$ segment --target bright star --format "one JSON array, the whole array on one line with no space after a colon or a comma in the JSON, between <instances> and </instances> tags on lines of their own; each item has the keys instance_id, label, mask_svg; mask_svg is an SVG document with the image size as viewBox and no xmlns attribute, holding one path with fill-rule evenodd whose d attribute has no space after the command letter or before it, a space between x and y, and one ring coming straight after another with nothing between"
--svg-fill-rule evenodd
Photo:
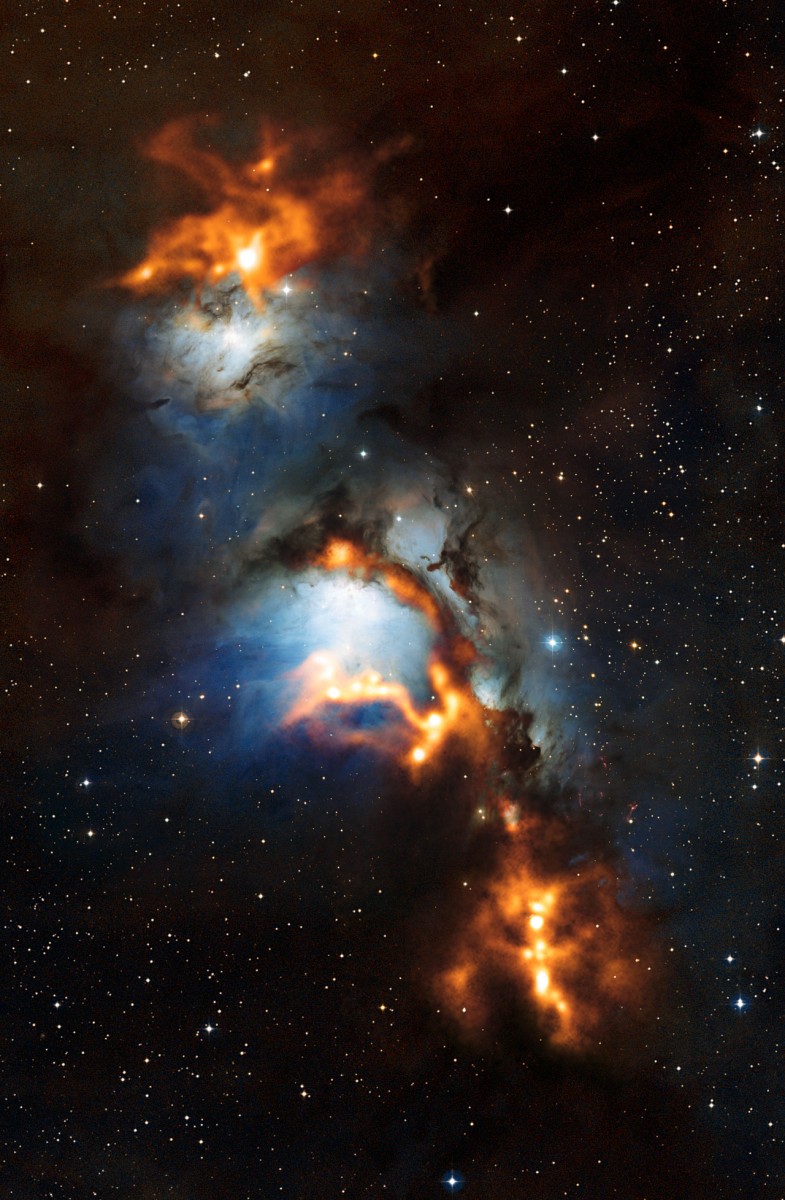
<instances>
[{"instance_id":1,"label":"bright star","mask_svg":"<svg viewBox=\"0 0 785 1200\"><path fill-rule=\"evenodd\" d=\"M238 251L237 256L237 262L242 269L246 271L251 271L258 265L259 257L257 249L253 246L249 246Z\"/></svg>"},{"instance_id":2,"label":"bright star","mask_svg":"<svg viewBox=\"0 0 785 1200\"><path fill-rule=\"evenodd\" d=\"M764 132L759 126L754 132L753 130L752 136L759 140L766 135Z\"/></svg>"},{"instance_id":3,"label":"bright star","mask_svg":"<svg viewBox=\"0 0 785 1200\"><path fill-rule=\"evenodd\" d=\"M740 1010L745 1007L745 1002L742 998L738 998L735 1003L735 1007Z\"/></svg>"}]
</instances>

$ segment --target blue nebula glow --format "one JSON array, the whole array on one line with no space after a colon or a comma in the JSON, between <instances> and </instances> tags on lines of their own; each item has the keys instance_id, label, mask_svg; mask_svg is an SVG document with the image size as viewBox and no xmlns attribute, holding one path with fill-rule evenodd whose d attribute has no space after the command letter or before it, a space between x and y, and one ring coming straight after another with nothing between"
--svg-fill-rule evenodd
<instances>
[{"instance_id":1,"label":"blue nebula glow","mask_svg":"<svg viewBox=\"0 0 785 1200\"><path fill-rule=\"evenodd\" d=\"M325 650L335 655L346 672L352 674L371 668L404 684L418 701L425 699L427 684L425 669L431 644L431 633L419 613L398 603L381 583L360 581L341 575L325 575L315 569L274 583L247 598L245 604L231 613L232 640L239 639L259 664L256 677L244 662L243 719L255 723L277 723L294 695L292 685L286 686L287 676L314 651Z\"/></svg>"},{"instance_id":2,"label":"blue nebula glow","mask_svg":"<svg viewBox=\"0 0 785 1200\"><path fill-rule=\"evenodd\" d=\"M108 455L95 473L93 501L149 622L162 636L151 655L149 681L131 713L170 730L173 713L188 713L188 725L175 730L190 756L251 773L277 753L297 752L294 735L281 725L300 688L291 673L318 649L331 652L349 676L370 668L403 684L419 707L430 699L427 666L433 635L421 614L397 602L381 582L284 565L289 559L276 551L298 530L317 527L333 497L346 497L345 519L390 559L410 569L449 611L456 625L481 651L472 676L480 700L492 706L518 705L539 711L554 704L553 684L531 659L537 616L529 593L532 580L518 566L526 530L479 526L470 549L464 547L465 530L478 519L477 501L450 468L402 437L380 412L412 401L422 387L423 369L437 373L449 352L448 339L435 339L428 316L391 297L385 276L341 264L315 281L296 278L292 295L270 295L261 311L231 282L207 290L197 303L151 301L129 306L116 325L116 361L130 417L118 430L118 456ZM469 587L453 588L450 565L457 556L468 573ZM357 715L357 721L383 719L371 712Z\"/></svg>"}]
</instances>

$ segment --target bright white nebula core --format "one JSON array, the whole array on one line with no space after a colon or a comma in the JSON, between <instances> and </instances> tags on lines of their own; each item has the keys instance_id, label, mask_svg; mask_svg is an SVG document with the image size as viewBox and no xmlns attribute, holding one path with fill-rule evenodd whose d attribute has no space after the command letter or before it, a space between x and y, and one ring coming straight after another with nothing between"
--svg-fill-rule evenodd
<instances>
[{"instance_id":1,"label":"bright white nebula core","mask_svg":"<svg viewBox=\"0 0 785 1200\"><path fill-rule=\"evenodd\" d=\"M314 568L295 576L276 577L232 616L233 642L239 637L245 646L241 706L245 732L264 726L271 731L280 724L301 690L296 671L314 653L322 650L333 656L349 676L374 669L384 678L404 685L418 706L426 704L432 695L426 669L432 644L432 633L421 614L398 603L382 583L329 575Z\"/></svg>"},{"instance_id":2,"label":"bright white nebula core","mask_svg":"<svg viewBox=\"0 0 785 1200\"><path fill-rule=\"evenodd\" d=\"M334 655L348 675L371 668L387 678L396 679L416 694L422 694L426 686L425 670L432 639L431 632L420 613L399 604L381 583L361 581L345 577L327 576L317 570L305 572L281 593L283 603L273 635L294 667L316 650L325 650Z\"/></svg>"}]
</instances>

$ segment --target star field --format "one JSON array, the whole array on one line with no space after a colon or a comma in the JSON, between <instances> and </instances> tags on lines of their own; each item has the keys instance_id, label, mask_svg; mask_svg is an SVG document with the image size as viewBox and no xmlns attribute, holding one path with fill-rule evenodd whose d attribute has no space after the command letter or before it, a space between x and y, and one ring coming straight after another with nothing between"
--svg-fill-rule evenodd
<instances>
[{"instance_id":1,"label":"star field","mask_svg":"<svg viewBox=\"0 0 785 1200\"><path fill-rule=\"evenodd\" d=\"M523 7L433 3L114 3L17 4L1 31L2 98L2 506L5 1140L3 1195L29 1198L432 1197L730 1200L783 1195L782 952L785 610L782 458L783 30L777 7L609 3Z\"/></svg>"}]
</instances>

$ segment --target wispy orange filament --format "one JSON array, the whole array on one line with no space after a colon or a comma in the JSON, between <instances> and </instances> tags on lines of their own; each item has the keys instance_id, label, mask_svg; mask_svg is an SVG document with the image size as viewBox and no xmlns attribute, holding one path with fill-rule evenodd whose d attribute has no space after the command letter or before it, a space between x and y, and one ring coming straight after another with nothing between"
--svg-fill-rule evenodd
<instances>
[{"instance_id":1,"label":"wispy orange filament","mask_svg":"<svg viewBox=\"0 0 785 1200\"><path fill-rule=\"evenodd\" d=\"M408 690L399 682L385 679L375 670L366 670L350 677L344 672L335 656L323 650L311 655L296 672L302 684L300 696L287 715L287 724L310 720L317 714L324 716L331 706L355 707L376 703L388 704L396 709L404 728L398 731L344 732L346 740L382 743L386 740L402 743L404 759L412 766L418 766L427 761L449 733L455 729L462 715L462 695L448 684L437 663L430 664L429 675L436 697L436 706L421 712L414 704Z\"/></svg>"},{"instance_id":2,"label":"wispy orange filament","mask_svg":"<svg viewBox=\"0 0 785 1200\"><path fill-rule=\"evenodd\" d=\"M616 902L613 878L600 866L546 870L536 862L537 845L558 846L562 826L531 815L521 801L497 792L481 809L482 816L497 814L502 841L495 879L484 885L451 953L449 965L439 970L433 986L439 999L464 1026L479 1033L493 1017L501 976L534 1014L551 1042L575 1048L587 1048L607 1017L639 996L645 969L630 945L633 928ZM327 572L340 571L367 582L382 582L399 602L420 612L433 630L434 646L427 668L434 702L420 709L404 685L371 669L347 675L334 655L324 650L311 655L297 672L302 691L287 717L287 723L306 722L316 733L354 743L371 744L396 755L413 772L444 750L450 737L459 737L486 781L493 757L503 760L504 714L491 714L474 695L468 675L474 648L456 632L451 618L415 573L345 538L332 538L314 557L313 564ZM359 705L389 704L398 718L365 731L342 722L336 717Z\"/></svg>"},{"instance_id":3,"label":"wispy orange filament","mask_svg":"<svg viewBox=\"0 0 785 1200\"><path fill-rule=\"evenodd\" d=\"M346 539L332 539L318 555L314 564L327 571L343 570L356 577L380 580L400 603L421 612L438 640L427 667L435 702L420 711L403 683L385 679L373 669L347 676L335 656L324 650L311 655L296 673L301 682L301 694L285 719L289 724L328 714L330 708L385 703L396 709L402 724L397 730L341 731L344 740L394 744L411 770L427 762L451 734L460 731L465 738L476 740L484 737L483 709L465 678L465 667L471 659L470 647L453 632L447 637L445 615L431 592L407 568L389 562Z\"/></svg>"},{"instance_id":4,"label":"wispy orange filament","mask_svg":"<svg viewBox=\"0 0 785 1200\"><path fill-rule=\"evenodd\" d=\"M504 976L538 1014L549 1037L554 1043L581 1049L590 1045L594 1035L613 1012L639 998L646 970L631 944L632 926L618 906L608 880L600 868L571 872L544 883L541 875L528 861L536 841L550 836L547 827L528 822L524 839L511 843L507 864L478 904L457 945L453 964L442 972L436 983L437 994L460 1021L479 1031L488 1019L499 977Z\"/></svg>"},{"instance_id":5,"label":"wispy orange filament","mask_svg":"<svg viewBox=\"0 0 785 1200\"><path fill-rule=\"evenodd\" d=\"M356 216L365 192L357 172L342 164L329 166L314 178L294 183L286 174L274 179L278 158L287 159L284 148L247 165L229 164L216 153L199 145L193 121L174 121L159 132L146 147L147 156L192 178L207 200L208 211L183 215L153 232L143 261L119 279L120 284L137 292L160 291L188 279L198 288L218 281L235 272L251 298L259 302L262 293L284 277L324 254L354 252L363 245Z\"/></svg>"}]
</instances>

